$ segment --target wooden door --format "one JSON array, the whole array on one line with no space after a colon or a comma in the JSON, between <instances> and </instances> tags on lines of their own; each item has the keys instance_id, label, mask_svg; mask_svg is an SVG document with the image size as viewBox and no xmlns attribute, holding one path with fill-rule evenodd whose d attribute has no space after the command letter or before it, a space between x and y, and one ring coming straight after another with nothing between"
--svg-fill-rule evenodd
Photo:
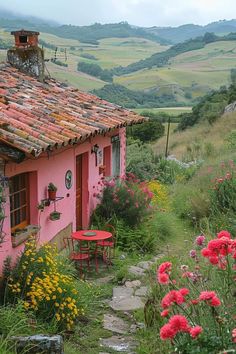
<instances>
[{"instance_id":1,"label":"wooden door","mask_svg":"<svg viewBox=\"0 0 236 354\"><path fill-rule=\"evenodd\" d=\"M76 158L76 229L78 230L82 229L82 155L78 155Z\"/></svg>"}]
</instances>

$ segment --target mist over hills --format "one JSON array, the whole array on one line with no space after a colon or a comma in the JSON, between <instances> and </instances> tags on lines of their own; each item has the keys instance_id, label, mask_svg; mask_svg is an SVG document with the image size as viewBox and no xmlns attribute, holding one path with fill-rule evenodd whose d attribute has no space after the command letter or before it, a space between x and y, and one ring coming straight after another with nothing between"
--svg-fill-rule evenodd
<instances>
[{"instance_id":1,"label":"mist over hills","mask_svg":"<svg viewBox=\"0 0 236 354\"><path fill-rule=\"evenodd\" d=\"M57 36L65 38L77 39L82 42L96 44L98 40L115 37L119 38L132 37L139 37L155 41L164 44L175 44L194 37L202 36L207 32L213 32L219 35L225 34L236 31L236 19L228 20L223 20L211 23L205 26L203 26L192 24L188 24L177 27L160 27L156 26L148 28L144 27L133 26L125 22L110 24L101 24L97 23L88 26L60 25L54 21L41 19L36 17L19 14L0 8L0 26L9 31L21 28L35 29L57 35Z\"/></svg>"}]
</instances>

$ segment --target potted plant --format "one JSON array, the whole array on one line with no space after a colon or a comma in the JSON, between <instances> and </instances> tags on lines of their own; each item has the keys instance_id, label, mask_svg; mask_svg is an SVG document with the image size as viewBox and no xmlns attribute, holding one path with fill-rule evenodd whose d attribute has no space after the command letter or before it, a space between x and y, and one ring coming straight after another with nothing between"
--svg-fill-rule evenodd
<instances>
[{"instance_id":1,"label":"potted plant","mask_svg":"<svg viewBox=\"0 0 236 354\"><path fill-rule=\"evenodd\" d=\"M48 186L48 196L50 200L55 200L56 198L57 187L52 183L50 182Z\"/></svg>"},{"instance_id":2,"label":"potted plant","mask_svg":"<svg viewBox=\"0 0 236 354\"><path fill-rule=\"evenodd\" d=\"M55 220L59 220L60 218L61 213L57 211L52 211L54 212L51 212L49 217L50 219L50 220L54 221Z\"/></svg>"}]
</instances>

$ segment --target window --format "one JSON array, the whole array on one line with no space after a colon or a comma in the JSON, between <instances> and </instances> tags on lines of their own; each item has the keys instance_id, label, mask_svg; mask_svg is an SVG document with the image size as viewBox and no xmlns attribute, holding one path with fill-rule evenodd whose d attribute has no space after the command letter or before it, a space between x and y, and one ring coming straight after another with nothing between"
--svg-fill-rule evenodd
<instances>
[{"instance_id":1,"label":"window","mask_svg":"<svg viewBox=\"0 0 236 354\"><path fill-rule=\"evenodd\" d=\"M19 39L20 43L25 44L27 43L27 36L22 35L18 37L20 38Z\"/></svg>"},{"instance_id":2,"label":"window","mask_svg":"<svg viewBox=\"0 0 236 354\"><path fill-rule=\"evenodd\" d=\"M13 232L17 228L23 228L29 224L29 173L23 173L10 178L9 181L10 203L10 209L11 229Z\"/></svg>"},{"instance_id":3,"label":"window","mask_svg":"<svg viewBox=\"0 0 236 354\"><path fill-rule=\"evenodd\" d=\"M112 176L119 176L120 174L120 142L118 134L117 136L113 136L111 140L112 142Z\"/></svg>"}]
</instances>

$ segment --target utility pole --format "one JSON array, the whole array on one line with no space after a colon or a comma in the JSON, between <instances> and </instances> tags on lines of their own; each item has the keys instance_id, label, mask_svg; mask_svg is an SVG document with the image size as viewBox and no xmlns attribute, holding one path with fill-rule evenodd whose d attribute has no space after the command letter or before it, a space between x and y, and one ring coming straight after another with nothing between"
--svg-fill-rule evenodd
<instances>
[{"instance_id":1,"label":"utility pole","mask_svg":"<svg viewBox=\"0 0 236 354\"><path fill-rule=\"evenodd\" d=\"M168 119L167 135L166 143L165 156L167 159L168 155L168 150L169 140L170 126L170 115Z\"/></svg>"}]
</instances>

